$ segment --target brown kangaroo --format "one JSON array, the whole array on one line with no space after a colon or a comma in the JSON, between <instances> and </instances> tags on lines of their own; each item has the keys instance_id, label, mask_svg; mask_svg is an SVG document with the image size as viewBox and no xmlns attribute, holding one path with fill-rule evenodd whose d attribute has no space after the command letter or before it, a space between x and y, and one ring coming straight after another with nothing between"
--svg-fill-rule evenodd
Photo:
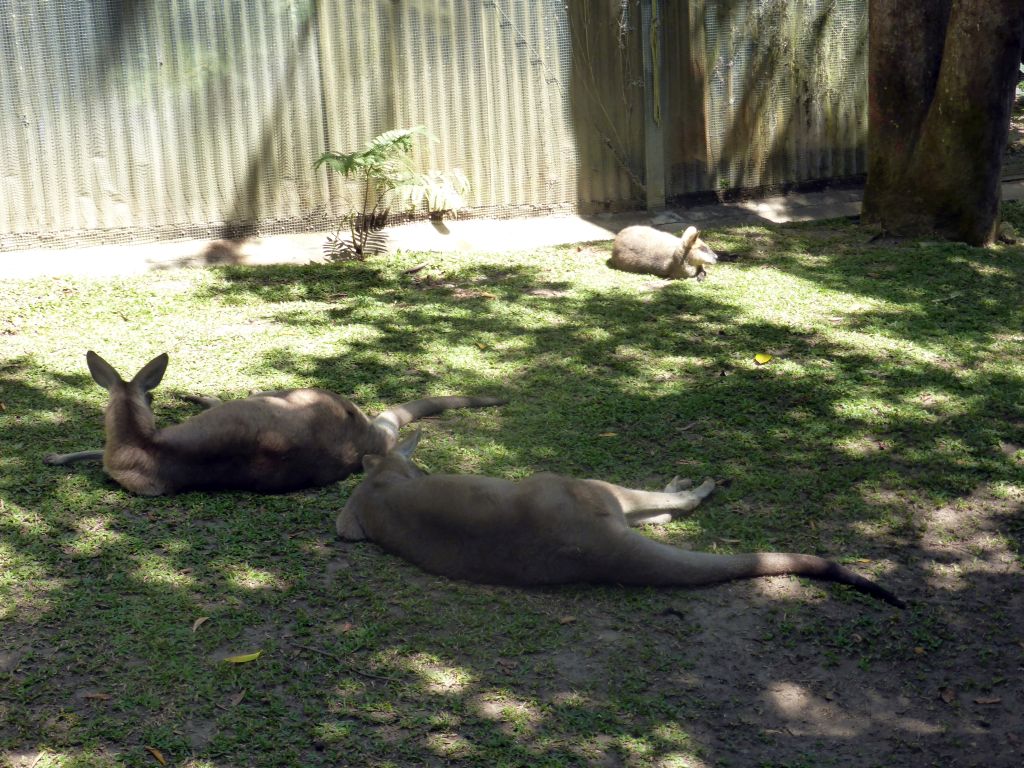
<instances>
[{"instance_id":1,"label":"brown kangaroo","mask_svg":"<svg viewBox=\"0 0 1024 768\"><path fill-rule=\"evenodd\" d=\"M245 490L271 494L332 483L362 469L362 458L365 453L386 453L396 444L399 429L413 421L453 408L500 405L506 401L492 397L432 397L408 402L389 409L371 419L348 399L321 389L298 389L257 393L247 398L223 402L213 398L193 398L210 408L181 423L157 431L148 393L160 383L169 361L166 352L151 360L128 383L98 354L89 351L86 359L93 379L111 394L105 413L105 449L48 455L43 461L53 465L102 458L105 471L124 488L143 495L165 495L194 490Z\"/></svg>"},{"instance_id":2,"label":"brown kangaroo","mask_svg":"<svg viewBox=\"0 0 1024 768\"><path fill-rule=\"evenodd\" d=\"M585 582L668 587L693 587L762 576L791 574L840 583L901 608L905 604L888 590L830 560L806 554L764 553L725 555L689 551L655 541L629 529L633 526L672 519L673 513L691 511L716 488L710 478L692 491L682 490L689 482L674 480L662 493L633 490L597 480L583 480L545 473L517 482L483 476L427 475L412 463L411 456L419 437L419 432L383 456L367 454L363 459L367 474L336 518L336 531L343 540L368 540L432 573L473 582L527 586Z\"/></svg>"}]
</instances>

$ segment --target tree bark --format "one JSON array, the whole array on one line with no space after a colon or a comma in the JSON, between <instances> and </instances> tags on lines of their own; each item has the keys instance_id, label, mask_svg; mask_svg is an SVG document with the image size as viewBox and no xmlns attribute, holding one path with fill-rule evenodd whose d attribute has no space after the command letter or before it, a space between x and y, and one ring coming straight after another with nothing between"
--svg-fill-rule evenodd
<instances>
[{"instance_id":1,"label":"tree bark","mask_svg":"<svg viewBox=\"0 0 1024 768\"><path fill-rule=\"evenodd\" d=\"M863 221L878 224L890 234L909 236L938 236L978 245L992 242L998 221L1001 172L1024 37L1024 0L869 0L869 97L868 176L863 209Z\"/></svg>"}]
</instances>

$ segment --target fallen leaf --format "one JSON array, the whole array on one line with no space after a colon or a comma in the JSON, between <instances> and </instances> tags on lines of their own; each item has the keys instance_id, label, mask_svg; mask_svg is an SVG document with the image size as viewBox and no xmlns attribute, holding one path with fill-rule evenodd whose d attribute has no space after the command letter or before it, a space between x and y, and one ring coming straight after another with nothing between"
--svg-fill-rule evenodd
<instances>
[{"instance_id":1,"label":"fallen leaf","mask_svg":"<svg viewBox=\"0 0 1024 768\"><path fill-rule=\"evenodd\" d=\"M1001 703L1002 699L998 697L983 697L974 699L974 703L981 705L993 705Z\"/></svg>"},{"instance_id":2,"label":"fallen leaf","mask_svg":"<svg viewBox=\"0 0 1024 768\"><path fill-rule=\"evenodd\" d=\"M607 432L601 433L597 436L602 437L608 437L617 436L618 433L614 431L611 431Z\"/></svg>"},{"instance_id":3,"label":"fallen leaf","mask_svg":"<svg viewBox=\"0 0 1024 768\"><path fill-rule=\"evenodd\" d=\"M4 402L0 402L0 411L6 411L6 406Z\"/></svg>"},{"instance_id":4,"label":"fallen leaf","mask_svg":"<svg viewBox=\"0 0 1024 768\"><path fill-rule=\"evenodd\" d=\"M108 694L100 692L88 692L83 695L83 698L90 700L105 701L110 700L112 697Z\"/></svg>"},{"instance_id":5,"label":"fallen leaf","mask_svg":"<svg viewBox=\"0 0 1024 768\"><path fill-rule=\"evenodd\" d=\"M767 354L763 353L757 353L754 357L755 364L762 365L766 364L772 360L772 355Z\"/></svg>"},{"instance_id":6,"label":"fallen leaf","mask_svg":"<svg viewBox=\"0 0 1024 768\"><path fill-rule=\"evenodd\" d=\"M344 622L339 628L342 633L347 633L351 631L355 628L354 624L350 622Z\"/></svg>"},{"instance_id":7,"label":"fallen leaf","mask_svg":"<svg viewBox=\"0 0 1024 768\"><path fill-rule=\"evenodd\" d=\"M576 616L567 616L560 617L559 622L560 624L565 625L571 624L576 622Z\"/></svg>"},{"instance_id":8,"label":"fallen leaf","mask_svg":"<svg viewBox=\"0 0 1024 768\"><path fill-rule=\"evenodd\" d=\"M238 693L230 699L231 706L237 706L243 699L246 693L245 688Z\"/></svg>"},{"instance_id":9,"label":"fallen leaf","mask_svg":"<svg viewBox=\"0 0 1024 768\"><path fill-rule=\"evenodd\" d=\"M478 348L482 350L486 350L487 349L487 345L482 343L478 343L475 345L479 347Z\"/></svg>"},{"instance_id":10,"label":"fallen leaf","mask_svg":"<svg viewBox=\"0 0 1024 768\"><path fill-rule=\"evenodd\" d=\"M209 620L210 617L206 616L201 616L194 621L192 625L192 631L194 632L204 623Z\"/></svg>"},{"instance_id":11,"label":"fallen leaf","mask_svg":"<svg viewBox=\"0 0 1024 768\"><path fill-rule=\"evenodd\" d=\"M263 651L258 651L251 653L238 655L225 658L224 661L228 663L245 663L253 661L259 658L262 652Z\"/></svg>"},{"instance_id":12,"label":"fallen leaf","mask_svg":"<svg viewBox=\"0 0 1024 768\"><path fill-rule=\"evenodd\" d=\"M956 692L950 687L943 687L939 689L939 697L948 704L952 704L956 698Z\"/></svg>"},{"instance_id":13,"label":"fallen leaf","mask_svg":"<svg viewBox=\"0 0 1024 768\"><path fill-rule=\"evenodd\" d=\"M159 749L149 746L144 747L157 761L160 765L165 766L167 765L167 760Z\"/></svg>"},{"instance_id":14,"label":"fallen leaf","mask_svg":"<svg viewBox=\"0 0 1024 768\"><path fill-rule=\"evenodd\" d=\"M924 648L920 646L916 646L918 647L914 647L913 652L918 655L924 655L926 652Z\"/></svg>"}]
</instances>

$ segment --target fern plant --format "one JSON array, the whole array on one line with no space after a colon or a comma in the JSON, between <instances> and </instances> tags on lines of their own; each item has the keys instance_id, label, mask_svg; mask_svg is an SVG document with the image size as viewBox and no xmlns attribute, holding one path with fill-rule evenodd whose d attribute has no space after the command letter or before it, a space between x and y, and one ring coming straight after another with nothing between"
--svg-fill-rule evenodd
<instances>
[{"instance_id":1,"label":"fern plant","mask_svg":"<svg viewBox=\"0 0 1024 768\"><path fill-rule=\"evenodd\" d=\"M415 174L414 178L396 188L396 193L403 204L410 209L421 208L426 210L431 220L440 221L447 215L456 216L458 211L465 206L465 198L469 188L468 179L460 169L450 171L431 170L425 174Z\"/></svg>"},{"instance_id":2,"label":"fern plant","mask_svg":"<svg viewBox=\"0 0 1024 768\"><path fill-rule=\"evenodd\" d=\"M343 222L350 232L350 247L356 258L365 258L367 245L373 232L377 232L386 225L390 209L388 202L393 191L400 187L405 188L415 183L417 174L412 165L410 156L417 136L428 135L424 125L387 131L373 138L366 148L351 153L325 152L314 162L314 169L324 165L350 179L355 179L360 186L361 200L355 203Z\"/></svg>"}]
</instances>

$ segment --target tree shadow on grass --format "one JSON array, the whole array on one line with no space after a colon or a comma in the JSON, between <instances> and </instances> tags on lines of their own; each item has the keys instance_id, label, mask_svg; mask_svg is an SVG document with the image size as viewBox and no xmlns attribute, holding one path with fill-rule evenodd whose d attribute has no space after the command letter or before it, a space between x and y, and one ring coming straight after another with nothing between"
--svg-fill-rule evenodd
<instances>
[{"instance_id":1,"label":"tree shadow on grass","mask_svg":"<svg viewBox=\"0 0 1024 768\"><path fill-rule=\"evenodd\" d=\"M344 322L360 329L329 354L301 352L286 342L259 352L260 369L298 371L306 382L360 397L360 405L409 399L435 389L504 393L511 401L503 409L452 413L428 424L423 456L434 470L463 468L507 477L547 468L652 488L676 473L733 480L687 522L650 535L703 549L785 548L847 557L913 603L903 615L840 590L775 579L691 592L579 587L522 591L460 584L428 576L370 546L335 543L330 523L358 477L336 487L279 497L189 494L167 499L132 498L90 474L42 474L22 486L4 479L4 499L25 513L5 518L4 541L45 588L2 625L16 658L1 705L15 718L0 731L3 743L50 744L63 753L107 744L128 764L152 763L143 745L214 764L479 763L500 751L510 763L649 764L673 760L777 764L910 764L922 751L953 764L978 753L969 741L985 736L990 764L1008 764L1020 696L1002 678L1015 665L1020 624L1019 553L1022 519L1018 502L998 491L1019 481L1019 464L992 444L996 437L1023 443L1015 398L1023 383L1011 365L985 378L962 373L986 338L1011 330L1007 314L964 313L935 301L946 289L925 284L915 289L929 325L862 329L873 307L842 312L843 333L753 315L715 283L673 283L651 291L642 280L616 277L597 289L515 260L452 270L417 286L396 267L230 269L211 299L255 303L296 332ZM64 386L27 360L3 382L6 402L73 411L96 434L96 411L52 395ZM830 265L799 258L775 260L773 268L847 292L913 290L865 281L846 289L848 261ZM930 327L944 322L966 339L947 354L895 356L862 340L881 335L929 348ZM973 307L1001 294L999 283L984 280L967 288ZM37 417L22 426L26 447L54 435ZM935 521L965 508L978 529L944 528ZM226 665L224 656L260 649L265 655L249 665ZM767 367L751 362L755 351L786 346ZM754 257L712 277L740 281ZM899 275L915 271L900 259Z\"/></svg>"},{"instance_id":2,"label":"tree shadow on grass","mask_svg":"<svg viewBox=\"0 0 1024 768\"><path fill-rule=\"evenodd\" d=\"M743 547L781 547L833 554L891 553L885 581L917 603L893 633L885 617L850 617L851 605L791 611L789 630L831 662L809 685L800 662L791 671L804 683L785 682L786 663L738 662L714 646L723 640L714 629L723 613L714 607L700 648L715 659L703 672L726 674L710 708L737 714L725 704L738 680L754 679L766 698L748 702L747 714L791 730L795 721L807 732L769 738L788 759L818 754L824 738L831 754L862 755L864 734L883 732L886 745L911 753L923 743L955 756L957 736L941 738L934 729L965 733L949 716L924 703L939 689L935 670L962 657L966 638L962 615L980 607L986 636L997 643L1017 596L1003 598L1020 541L1021 512L1011 499L1003 514L984 516L996 539L1010 542L1010 550L943 551L947 563L968 571L957 584L940 585L930 564L937 551L920 538L929 509L991 494L1019 477L1019 465L994 449L996 438L1021 439L1015 395L1023 382L1012 372L995 373L983 379L962 374L984 354L989 339L1014 330L1014 302L1004 302L1007 282L1020 277L1020 260L991 265L985 253L950 251L922 266L918 246L880 252L870 246L823 249L822 237L807 231L805 249L829 254L814 258L769 254L772 268L875 303L841 313L846 338L776 322L737 320L738 306L682 283L640 295L623 290L573 292L550 300L528 294L541 272L508 270L486 289L498 298L460 298L461 312L390 284L399 299L377 342L355 343L344 354L361 369L383 377L404 373L383 351L394 346L422 353L433 345L492 343L495 336L518 339L513 349L492 348L493 368L528 359L503 391L511 397L498 426L473 424L471 429L502 445L501 456L475 465L485 473L553 469L636 484L637 478L664 479L682 466L690 474L728 474L734 485L717 501L697 510L699 544L743 541ZM659 717L689 722L713 752L736 757L738 751L705 725L701 712L666 711L664 700L651 710L648 739L656 754L672 753L673 739L653 737ZM947 351L942 356L863 348L848 334L865 334ZM566 719L601 722L627 699L603 692ZM537 327L500 311L501 302L545 305L551 321ZM656 386L642 380L651 357L686 359ZM755 350L785 345L777 367L758 368L749 361ZM865 697L830 705L852 674L864 684ZM303 370L328 380L337 359L302 360ZM380 739L388 732L356 716L341 722ZM918 680L886 681L891 665L915 667ZM596 739L598 753L608 742L597 725L577 731L578 740ZM492 387L501 377L461 372L461 380ZM988 728L1006 732L1014 719L988 715ZM844 720L845 737L823 726L834 715ZM995 573L970 570L969 561L990 559ZM750 636L734 641L737 658L749 652ZM753 256L737 260L740 272L760 267ZM813 615L824 610L836 624L827 631ZM966 405L943 410L943 397L953 397ZM586 590L605 617L614 610ZM463 275L455 287L467 292L474 282ZM446 646L434 635L417 648ZM555 676L571 687L578 684L565 670ZM527 682L522 688L542 701L538 686ZM524 749L533 737L520 737L509 748ZM687 610L709 598L687 596ZM600 635L600 618L588 618L590 629ZM729 590L746 594L758 587L744 584ZM480 434L465 434L467 444L482 443ZM368 322L355 308L343 317ZM608 676L609 666L598 661L596 674ZM974 699L989 700L974 681ZM792 235L780 234L769 252ZM997 672L987 661L975 668Z\"/></svg>"}]
</instances>

